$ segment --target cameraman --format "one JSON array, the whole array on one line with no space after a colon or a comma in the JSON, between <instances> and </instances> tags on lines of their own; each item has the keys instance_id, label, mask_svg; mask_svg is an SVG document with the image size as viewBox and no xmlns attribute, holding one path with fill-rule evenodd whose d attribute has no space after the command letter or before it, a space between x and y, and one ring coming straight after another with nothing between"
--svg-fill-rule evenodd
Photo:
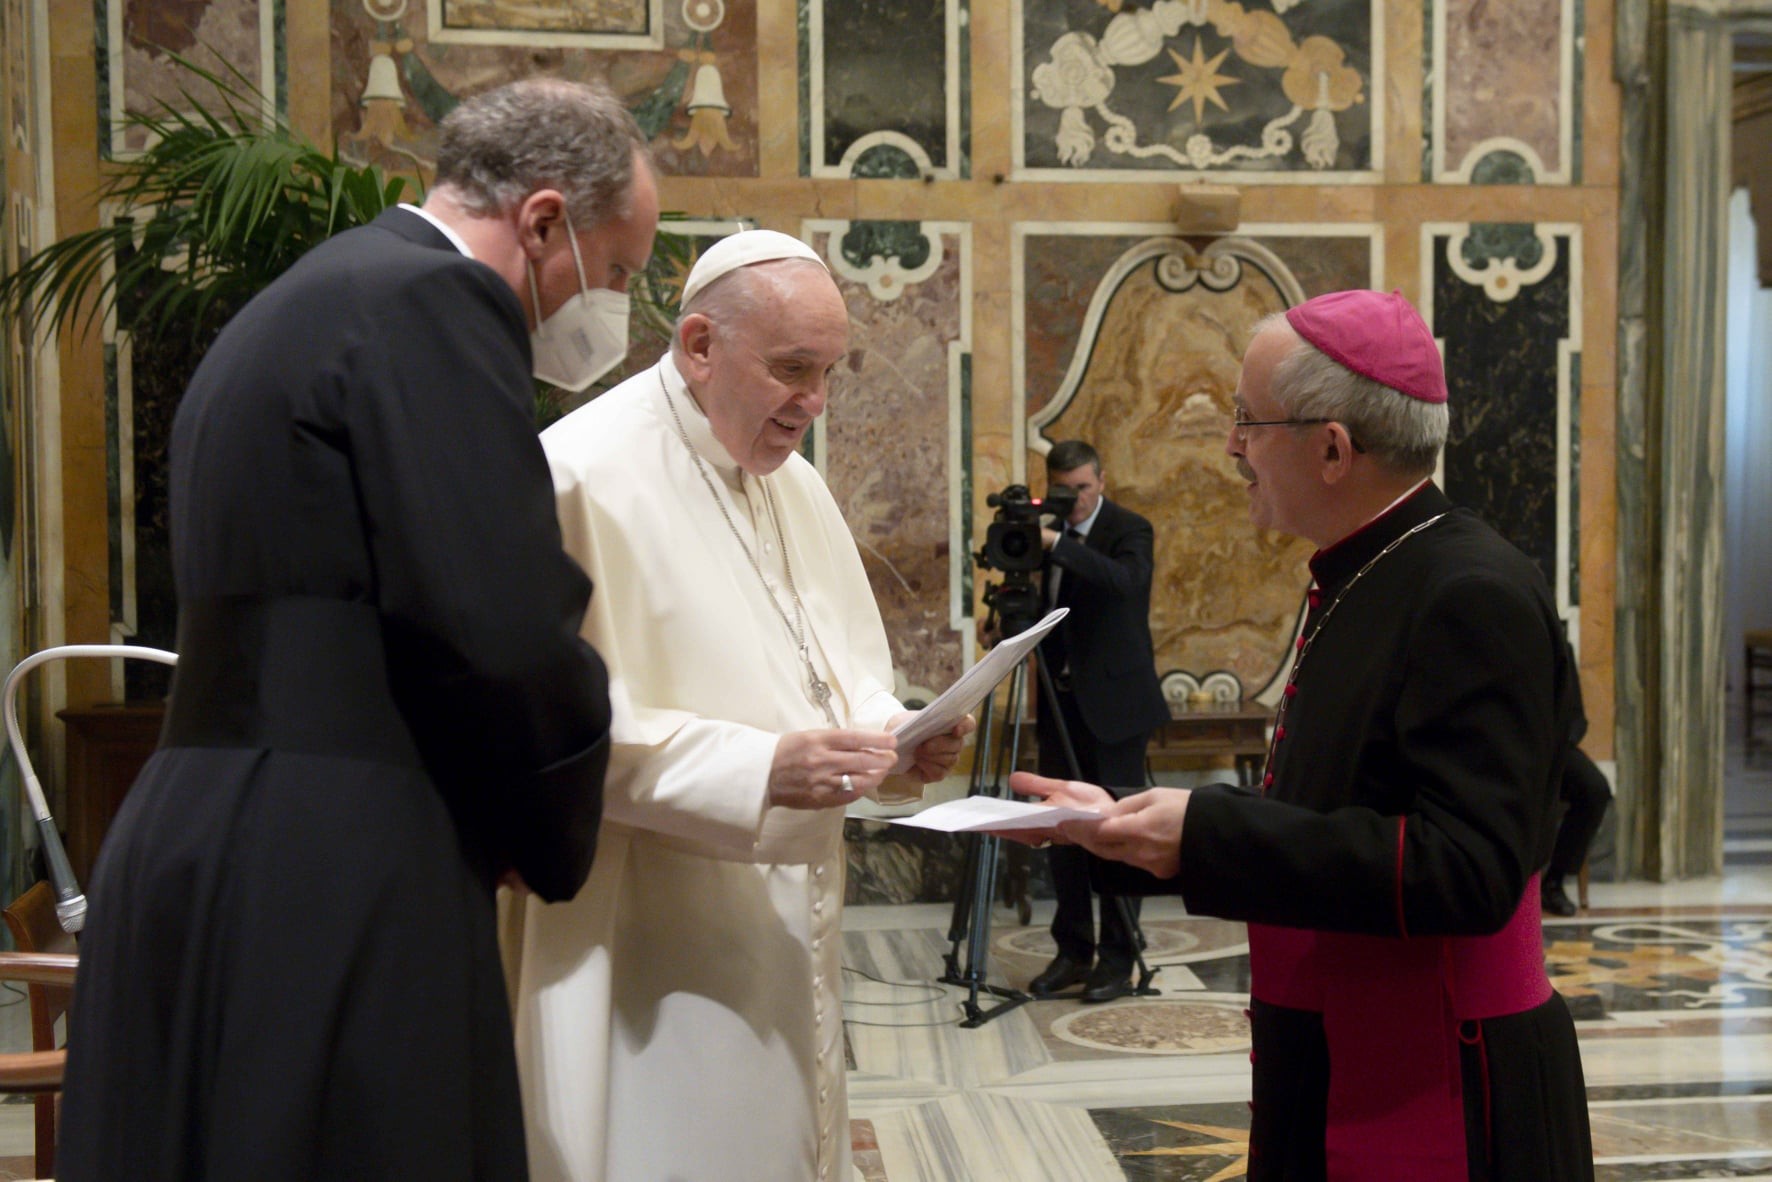
<instances>
[{"instance_id":1,"label":"cameraman","mask_svg":"<svg viewBox=\"0 0 1772 1182\"><path fill-rule=\"evenodd\" d=\"M1047 607L1069 607L1069 614L1041 644L1041 656L1054 680L1056 703L1040 702L1037 727L1040 774L1136 790L1146 784L1145 753L1150 734L1170 718L1156 674L1148 621L1155 531L1146 519L1106 499L1100 456L1090 444L1076 440L1057 443L1047 455L1047 488L1070 487L1078 497L1062 531L1044 528L1043 590ZM1100 937L1096 940L1087 854L1078 846L1057 846L1049 854L1058 905L1051 929L1059 953L1029 985L1034 995L1043 997L1082 982L1084 1002L1105 1002L1132 992L1133 938L1113 897L1102 895ZM1052 706L1063 719L1077 758L1075 772L1067 765ZM1127 899L1135 916L1138 901Z\"/></svg>"}]
</instances>

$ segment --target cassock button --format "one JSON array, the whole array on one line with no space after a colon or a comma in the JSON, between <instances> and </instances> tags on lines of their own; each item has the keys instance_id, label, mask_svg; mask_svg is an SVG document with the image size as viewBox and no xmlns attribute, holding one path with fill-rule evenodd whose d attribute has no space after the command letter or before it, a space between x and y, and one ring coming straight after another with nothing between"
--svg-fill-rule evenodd
<instances>
[{"instance_id":1,"label":"cassock button","mask_svg":"<svg viewBox=\"0 0 1772 1182\"><path fill-rule=\"evenodd\" d=\"M1274 738L1275 742L1281 741L1285 736L1285 729L1282 725L1275 729Z\"/></svg>"},{"instance_id":2,"label":"cassock button","mask_svg":"<svg viewBox=\"0 0 1772 1182\"><path fill-rule=\"evenodd\" d=\"M825 867L821 864L815 868L814 874L815 878L822 879L825 875Z\"/></svg>"},{"instance_id":3,"label":"cassock button","mask_svg":"<svg viewBox=\"0 0 1772 1182\"><path fill-rule=\"evenodd\" d=\"M823 910L823 904L822 900L816 900L813 905L812 911L816 914L822 914Z\"/></svg>"},{"instance_id":4,"label":"cassock button","mask_svg":"<svg viewBox=\"0 0 1772 1182\"><path fill-rule=\"evenodd\" d=\"M1271 787L1274 781L1274 775L1271 771L1264 775L1263 783L1263 787Z\"/></svg>"},{"instance_id":5,"label":"cassock button","mask_svg":"<svg viewBox=\"0 0 1772 1182\"><path fill-rule=\"evenodd\" d=\"M1321 595L1320 591L1313 589L1308 594L1308 600L1311 607L1316 607L1320 605L1321 601Z\"/></svg>"},{"instance_id":6,"label":"cassock button","mask_svg":"<svg viewBox=\"0 0 1772 1182\"><path fill-rule=\"evenodd\" d=\"M1305 646L1305 638L1301 635L1295 643L1295 646L1298 651L1302 652Z\"/></svg>"},{"instance_id":7,"label":"cassock button","mask_svg":"<svg viewBox=\"0 0 1772 1182\"><path fill-rule=\"evenodd\" d=\"M1297 683L1289 683L1284 690L1285 696L1289 698L1295 696L1298 691Z\"/></svg>"}]
</instances>

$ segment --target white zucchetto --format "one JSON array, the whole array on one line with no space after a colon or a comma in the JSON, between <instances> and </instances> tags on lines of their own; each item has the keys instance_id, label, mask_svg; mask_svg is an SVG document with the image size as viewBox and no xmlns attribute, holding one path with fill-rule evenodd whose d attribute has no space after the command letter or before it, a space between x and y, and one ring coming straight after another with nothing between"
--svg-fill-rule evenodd
<instances>
[{"instance_id":1,"label":"white zucchetto","mask_svg":"<svg viewBox=\"0 0 1772 1182\"><path fill-rule=\"evenodd\" d=\"M700 255L686 279L679 302L679 307L686 307L696 295L714 281L736 269L760 263L795 258L804 258L825 266L818 253L801 241L787 234L765 229L743 230L719 240Z\"/></svg>"}]
</instances>

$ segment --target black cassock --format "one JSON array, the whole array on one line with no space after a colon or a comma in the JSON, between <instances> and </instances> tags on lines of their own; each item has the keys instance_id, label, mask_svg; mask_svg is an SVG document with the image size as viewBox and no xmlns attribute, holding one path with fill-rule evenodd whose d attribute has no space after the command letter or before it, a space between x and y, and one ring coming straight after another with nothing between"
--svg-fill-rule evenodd
<instances>
[{"instance_id":1,"label":"black cassock","mask_svg":"<svg viewBox=\"0 0 1772 1182\"><path fill-rule=\"evenodd\" d=\"M411 210L394 210L315 249L232 320L200 366L175 418L170 457L173 556L180 604L179 663L160 747L127 798L98 858L73 1010L60 1157L62 1179L511 1179L525 1176L521 1111L491 895L498 876L512 867L544 898L567 898L585 881L594 848L609 721L605 668L577 633L591 584L562 550L547 467L534 430L525 315L508 285Z\"/></svg>"},{"instance_id":2,"label":"black cassock","mask_svg":"<svg viewBox=\"0 0 1772 1182\"><path fill-rule=\"evenodd\" d=\"M1311 560L1317 583L1304 632L1311 645L1297 671L1262 792L1196 791L1185 819L1178 877L1157 887L1181 894L1190 912L1250 922L1252 951L1253 1095L1251 1182L1467 1176L1499 1182L1561 1182L1593 1176L1585 1094L1572 1020L1544 979L1534 879L1551 852L1576 682L1552 601L1531 561L1429 484L1382 517ZM1492 1007L1481 1021L1451 1021L1416 1046L1445 1058L1447 1174L1433 1174L1417 1158L1429 1136L1405 1116L1434 1084L1420 1082L1381 990L1397 983L1392 963L1413 962L1427 988L1403 1002L1446 1013L1494 983L1458 979L1459 950L1502 929L1522 937L1510 954L1522 969L1500 992L1537 982L1537 1005ZM1097 883L1127 891L1153 880L1121 865L1096 863ZM1276 1004L1273 996L1339 996L1322 1007ZM1358 576L1362 568L1408 530L1442 514ZM1282 956L1266 955L1276 935Z\"/></svg>"}]
</instances>

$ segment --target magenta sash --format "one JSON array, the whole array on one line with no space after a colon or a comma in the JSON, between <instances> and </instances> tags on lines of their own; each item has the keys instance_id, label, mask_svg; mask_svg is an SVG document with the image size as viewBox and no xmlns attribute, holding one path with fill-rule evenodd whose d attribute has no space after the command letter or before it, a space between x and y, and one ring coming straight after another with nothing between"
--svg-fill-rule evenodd
<instances>
[{"instance_id":1,"label":"magenta sash","mask_svg":"<svg viewBox=\"0 0 1772 1182\"><path fill-rule=\"evenodd\" d=\"M1468 1168L1460 1051L1460 1023L1525 1012L1549 1000L1551 987L1544 970L1538 876L1533 875L1510 922L1497 934L1483 937L1384 937L1331 933L1249 924L1253 997L1270 1004L1323 1014L1330 1069L1326 1149L1328 1182L1467 1182Z\"/></svg>"}]
</instances>

